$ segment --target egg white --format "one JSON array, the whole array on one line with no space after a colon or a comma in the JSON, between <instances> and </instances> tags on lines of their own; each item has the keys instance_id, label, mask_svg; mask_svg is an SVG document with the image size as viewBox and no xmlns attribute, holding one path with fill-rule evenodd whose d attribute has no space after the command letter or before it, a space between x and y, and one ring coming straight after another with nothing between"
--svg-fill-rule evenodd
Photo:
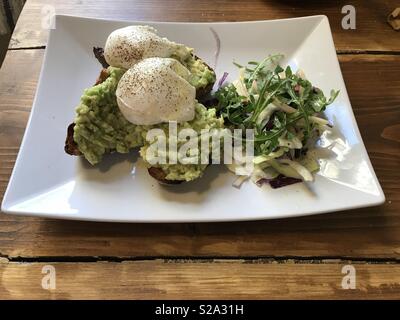
<instances>
[{"instance_id":1,"label":"egg white","mask_svg":"<svg viewBox=\"0 0 400 320\"><path fill-rule=\"evenodd\" d=\"M191 73L181 63L174 59L157 57L144 59L136 64L125 73L119 82L116 93L118 106L127 120L134 124L141 125L151 125L171 121L183 122L193 120L195 115L196 90L188 81Z\"/></svg>"},{"instance_id":2,"label":"egg white","mask_svg":"<svg viewBox=\"0 0 400 320\"><path fill-rule=\"evenodd\" d=\"M112 32L107 39L104 50L104 56L108 64L114 67L118 67L128 69L143 59L151 57L170 57L175 52L184 50L184 46L171 41L166 38L163 38L157 35L157 30L149 26L129 26L124 28L118 29Z\"/></svg>"}]
</instances>

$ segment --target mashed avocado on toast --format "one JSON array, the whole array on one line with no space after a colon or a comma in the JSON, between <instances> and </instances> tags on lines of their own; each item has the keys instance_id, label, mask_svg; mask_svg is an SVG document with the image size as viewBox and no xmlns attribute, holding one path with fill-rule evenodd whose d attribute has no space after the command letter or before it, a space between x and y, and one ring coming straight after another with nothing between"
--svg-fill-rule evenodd
<instances>
[{"instance_id":1,"label":"mashed avocado on toast","mask_svg":"<svg viewBox=\"0 0 400 320\"><path fill-rule=\"evenodd\" d=\"M154 165L150 164L152 159L149 159L148 156L152 156L152 152L147 152L148 148L157 141L150 142L146 140L147 131L142 131L142 137L144 141L144 145L140 150L140 154L148 167L155 168L159 168L163 171L165 180L176 181L190 181L195 179L201 177L208 164L180 164L179 162L176 164L168 164L168 151L167 153L167 164L156 164ZM197 103L195 111L195 117L193 120L186 122L178 123L177 128L177 132L183 129L190 128L197 132L199 136L202 129L218 129L224 127L223 117L216 117L216 109L206 109L202 104ZM164 131L167 143L167 150L168 150L168 143L169 123L158 125L152 127L161 129ZM178 150L186 142L178 142L177 144Z\"/></svg>"},{"instance_id":2,"label":"mashed avocado on toast","mask_svg":"<svg viewBox=\"0 0 400 320\"><path fill-rule=\"evenodd\" d=\"M104 82L86 90L81 99L81 103L76 109L76 113L74 133L74 139L77 144L79 149L86 159L92 164L100 162L104 154L110 151L116 151L120 153L126 153L133 148L141 146L140 153L147 166L159 168L165 173L165 179L173 181L190 181L200 177L206 168L208 164L164 164L150 165L146 152L151 144L146 139L147 130L154 128L160 128L165 132L168 142L168 123L151 126L143 126L133 125L124 118L118 107L116 102L115 91L119 80L124 73L123 69L109 67L107 70L109 74L108 78ZM178 125L178 132L182 129L190 128L200 133L201 129L213 129L223 128L224 123L222 117L218 118L215 109L206 109L202 104L197 103L195 111L195 118L191 121L180 123ZM179 147L184 143L178 143L178 149Z\"/></svg>"},{"instance_id":3,"label":"mashed avocado on toast","mask_svg":"<svg viewBox=\"0 0 400 320\"><path fill-rule=\"evenodd\" d=\"M170 57L176 59L182 63L192 74L189 80L190 84L192 84L197 90L201 88L207 88L210 84L214 84L216 77L215 72L202 60L193 55L192 49L186 48L190 54L182 55L184 54L174 54Z\"/></svg>"},{"instance_id":4,"label":"mashed avocado on toast","mask_svg":"<svg viewBox=\"0 0 400 320\"><path fill-rule=\"evenodd\" d=\"M85 90L76 109L75 121L68 126L65 150L68 154L84 157L93 166L101 161L104 154L112 152L127 153L133 148L142 147L140 152L149 168L162 173L163 178L157 180L171 182L191 181L201 176L207 164L163 164L151 166L145 150L152 144L145 140L148 129L158 128L167 133L169 125L166 120L157 121L155 115L162 114L170 115L172 120L179 122L178 129L191 128L200 133L201 129L223 128L223 118L217 118L215 109L206 109L199 101L211 91L216 79L215 71L194 54L192 49L159 36L154 28L147 26L132 26L116 30L109 35L104 48L98 47L93 48L94 55L104 68L94 86ZM171 74L164 64L158 66L157 59L169 59L176 59L186 72L184 77L176 68L171 68L178 76ZM145 60L153 59L149 67L140 69L139 65ZM125 82L129 88L128 92L121 91ZM151 81L151 76L144 76L153 73L155 78ZM131 79L129 72L138 77ZM133 73L132 69L141 71ZM152 71L156 67L161 70ZM177 116L181 113L182 119Z\"/></svg>"},{"instance_id":5,"label":"mashed avocado on toast","mask_svg":"<svg viewBox=\"0 0 400 320\"><path fill-rule=\"evenodd\" d=\"M85 90L81 98L81 102L76 109L75 125L73 138L77 145L79 150L92 165L100 162L104 154L114 150L120 153L126 153L131 149L143 145L142 134L143 127L132 124L125 119L118 107L115 94L118 82L126 70L118 68L108 67L107 71L109 75L104 82Z\"/></svg>"},{"instance_id":6,"label":"mashed avocado on toast","mask_svg":"<svg viewBox=\"0 0 400 320\"><path fill-rule=\"evenodd\" d=\"M73 139L76 144L78 149L89 162L93 165L101 161L104 154L113 151L121 153L126 153L132 149L143 145L143 141L142 134L145 129L144 127L135 125L126 120L120 111L117 104L115 92L119 81L126 70L114 67L108 67L106 70L107 77L103 82L85 90L81 98L81 102L76 109L76 113ZM215 73L201 60L191 55L185 59L185 65L188 67L192 74L189 81L197 90L215 82Z\"/></svg>"},{"instance_id":7,"label":"mashed avocado on toast","mask_svg":"<svg viewBox=\"0 0 400 320\"><path fill-rule=\"evenodd\" d=\"M213 85L216 79L215 72L208 67L201 59L196 59L192 57L186 62L186 66L190 71L192 75L189 81L196 89L205 88Z\"/></svg>"}]
</instances>

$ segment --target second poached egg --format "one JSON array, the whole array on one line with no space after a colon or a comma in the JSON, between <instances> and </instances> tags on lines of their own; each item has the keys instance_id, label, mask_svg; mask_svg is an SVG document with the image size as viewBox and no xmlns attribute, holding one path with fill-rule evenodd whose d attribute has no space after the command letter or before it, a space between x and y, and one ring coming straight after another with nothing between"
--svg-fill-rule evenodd
<instances>
[{"instance_id":1,"label":"second poached egg","mask_svg":"<svg viewBox=\"0 0 400 320\"><path fill-rule=\"evenodd\" d=\"M171 41L166 38L163 38L157 35L157 31L155 28L148 26L129 26L114 31L108 36L104 50L104 55L108 64L114 67L128 69L143 59L153 57L170 57L173 53L184 54L189 54L185 46Z\"/></svg>"}]
</instances>

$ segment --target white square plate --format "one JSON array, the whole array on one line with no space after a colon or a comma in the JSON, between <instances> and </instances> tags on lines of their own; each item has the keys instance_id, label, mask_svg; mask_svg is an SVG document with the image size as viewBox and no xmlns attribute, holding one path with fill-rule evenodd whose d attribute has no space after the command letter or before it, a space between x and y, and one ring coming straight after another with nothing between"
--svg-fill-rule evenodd
<instances>
[{"instance_id":1,"label":"white square plate","mask_svg":"<svg viewBox=\"0 0 400 320\"><path fill-rule=\"evenodd\" d=\"M37 92L30 118L12 176L2 204L2 210L6 213L70 219L127 222L187 222L265 219L313 214L382 204L385 198L372 167L354 117L337 58L328 20L324 15L284 20L230 23L152 23L111 21L64 16L56 16L56 29L51 31ZM99 166L91 167L83 159L66 155L63 150L67 127L74 117L74 110L84 89L91 86L98 75L101 67L93 56L92 46L103 46L108 35L112 30L131 24L147 24L156 27L160 34L172 40L194 48L197 55L215 68L218 79L224 71L229 72L228 82L237 76L237 68L232 64L233 60L244 63L250 60L260 60L269 54L282 53L286 56L284 63L291 65L294 70L301 68L311 82L328 94L331 89L340 89L340 95L333 105L327 109L326 116L334 126L334 130L323 137L322 143L329 147L327 154L321 161L321 170L312 184L298 184L274 190L266 186L260 189L252 183L245 183L240 190L230 186L235 177L219 166L213 166L207 170L204 177L194 182L170 187L161 186L148 175L136 152L126 155L109 155ZM220 52L216 60L217 39L220 39Z\"/></svg>"}]
</instances>

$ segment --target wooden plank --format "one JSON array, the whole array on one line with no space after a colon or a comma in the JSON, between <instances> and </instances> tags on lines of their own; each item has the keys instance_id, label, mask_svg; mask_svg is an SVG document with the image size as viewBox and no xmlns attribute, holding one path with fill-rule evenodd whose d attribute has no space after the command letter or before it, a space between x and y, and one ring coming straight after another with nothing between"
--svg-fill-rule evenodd
<instances>
[{"instance_id":1,"label":"wooden plank","mask_svg":"<svg viewBox=\"0 0 400 320\"><path fill-rule=\"evenodd\" d=\"M1 106L0 125L0 153L6 155L6 158L1 160L12 164L10 161L14 160L15 154L18 150L29 115L33 99L35 93L44 51L26 50L15 52L8 52L2 66L0 73L0 94L1 98L0 102ZM4 170L4 164L1 164L0 170ZM1 179L4 177L0 175Z\"/></svg>"},{"instance_id":2,"label":"wooden plank","mask_svg":"<svg viewBox=\"0 0 400 320\"><path fill-rule=\"evenodd\" d=\"M289 18L302 16L323 14L329 17L337 50L367 50L400 51L400 43L397 32L392 29L386 22L386 18L398 5L398 0L381 0L369 1L367 6L363 0L357 0L350 2L356 8L356 30L344 30L340 24L344 16L341 12L343 6L349 4L347 0L336 1L331 3L315 0L310 0L305 2L291 1L257 0L222 0L217 2L210 0L187 1L175 0L166 1L156 0L136 0L132 1L118 0L90 0L72 1L50 0L28 0L17 24L11 43L11 48L16 48L44 46L47 42L48 30L42 28L42 21L46 24L48 13L55 9L56 14L67 14L83 16L125 20L156 21L238 21Z\"/></svg>"},{"instance_id":3,"label":"wooden plank","mask_svg":"<svg viewBox=\"0 0 400 320\"><path fill-rule=\"evenodd\" d=\"M228 262L192 262L182 263L154 260L155 261L114 263L101 262L95 263L6 263L0 264L0 273L2 281L0 288L0 299L348 299L400 299L400 264L354 264L356 280L356 289L343 290L342 285L343 275L341 270L346 263L316 264L302 264L288 263L284 264L234 261ZM41 287L43 275L42 268L46 265L55 266L56 290L45 290Z\"/></svg>"},{"instance_id":4,"label":"wooden plank","mask_svg":"<svg viewBox=\"0 0 400 320\"><path fill-rule=\"evenodd\" d=\"M400 100L399 90L400 56L340 55L341 65L358 123L372 161L387 197L387 202L383 206L326 215L274 221L204 224L116 224L64 221L0 215L0 254L12 257L61 256L100 256L133 257L151 256L155 257L176 256L228 256L232 257L243 256L339 256L400 259L400 197L399 180L400 150L399 146ZM44 50L18 50L9 52L0 73L0 197L4 191L12 169L28 116Z\"/></svg>"}]
</instances>

